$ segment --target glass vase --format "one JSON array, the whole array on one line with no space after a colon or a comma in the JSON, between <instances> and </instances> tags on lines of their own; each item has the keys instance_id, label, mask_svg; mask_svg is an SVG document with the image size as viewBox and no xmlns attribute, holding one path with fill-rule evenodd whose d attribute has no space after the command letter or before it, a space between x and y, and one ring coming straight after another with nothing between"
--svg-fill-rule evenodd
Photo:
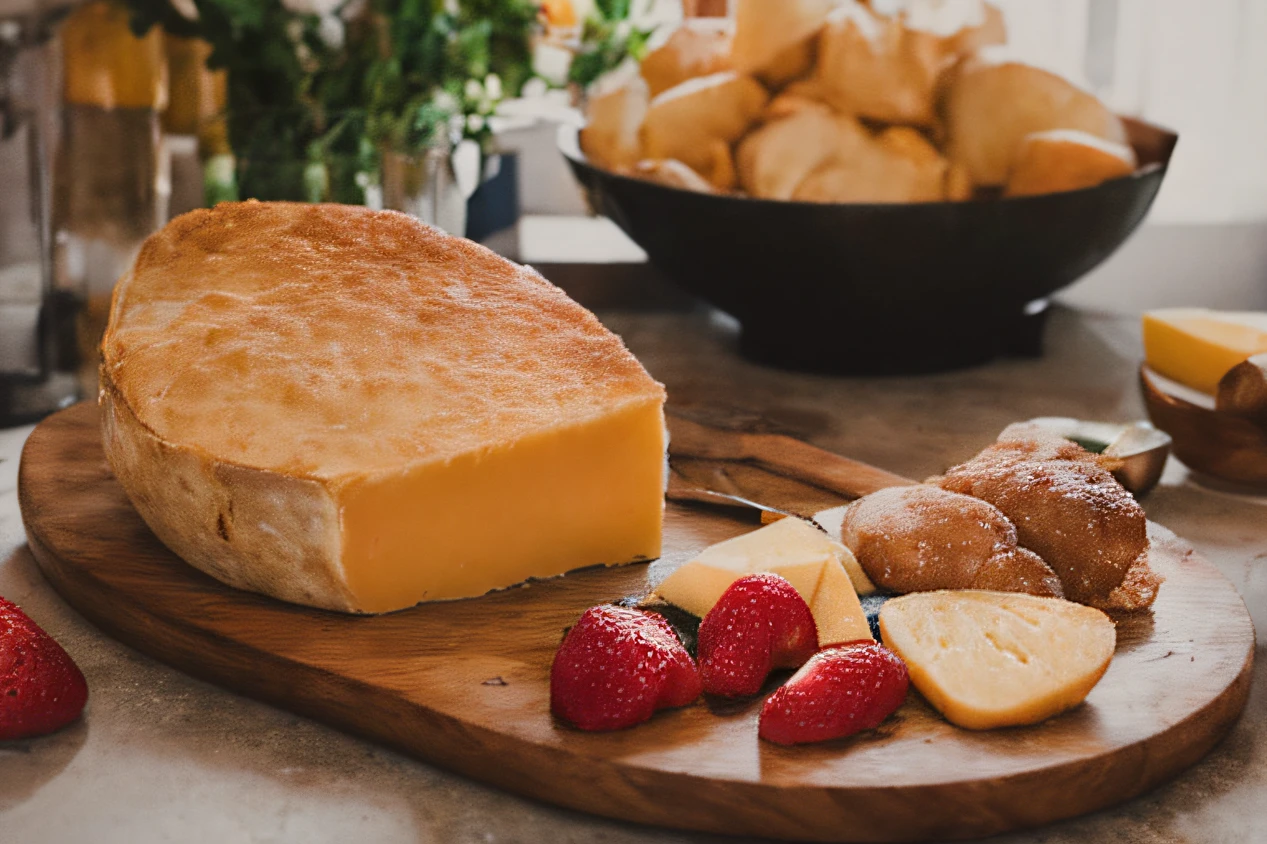
<instances>
[{"instance_id":1,"label":"glass vase","mask_svg":"<svg viewBox=\"0 0 1267 844\"><path fill-rule=\"evenodd\" d=\"M449 146L445 144L439 144L415 153L407 154L388 150L383 152L381 161L382 191L382 204L385 209L401 211L456 236L465 236L467 224L467 207L466 198L458 183Z\"/></svg>"}]
</instances>

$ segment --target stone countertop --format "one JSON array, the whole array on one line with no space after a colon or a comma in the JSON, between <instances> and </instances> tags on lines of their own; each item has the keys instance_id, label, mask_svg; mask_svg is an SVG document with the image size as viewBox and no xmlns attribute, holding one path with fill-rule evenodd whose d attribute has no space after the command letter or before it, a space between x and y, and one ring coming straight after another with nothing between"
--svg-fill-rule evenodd
<instances>
[{"instance_id":1,"label":"stone countertop","mask_svg":"<svg viewBox=\"0 0 1267 844\"><path fill-rule=\"evenodd\" d=\"M615 844L721 841L717 837L645 828L566 811L511 796L183 675L104 636L65 605L44 581L25 545L15 490L17 464L28 428L0 431L0 594L19 604L65 646L87 674L92 696L84 719L52 737L0 744L0 841L29 843L93 841L98 844L167 842L607 842ZM1010 422L1044 414L1121 421L1142 417L1135 372L1141 350L1135 321L1060 310L1053 315L1046 358L1007 361L963 372L923 377L860 379L790 374L746 363L736 355L735 328L726 318L699 311L663 313L600 312L680 404L722 403L757 415L826 448L914 477L930 475L973 454ZM1030 832L993 839L1001 844L1267 842L1267 687L1263 649L1267 618L1267 501L1201 487L1173 460L1161 485L1144 503L1150 517L1187 538L1237 586L1249 607L1259 633L1258 664L1247 712L1228 739L1180 779L1119 808Z\"/></svg>"}]
</instances>

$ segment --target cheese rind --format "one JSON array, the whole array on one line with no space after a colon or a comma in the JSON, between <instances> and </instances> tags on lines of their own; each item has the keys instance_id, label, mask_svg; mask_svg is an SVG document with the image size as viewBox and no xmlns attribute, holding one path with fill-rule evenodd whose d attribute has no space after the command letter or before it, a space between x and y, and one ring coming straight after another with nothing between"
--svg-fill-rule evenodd
<instances>
[{"instance_id":1,"label":"cheese rind","mask_svg":"<svg viewBox=\"0 0 1267 844\"><path fill-rule=\"evenodd\" d=\"M1216 394L1219 380L1231 369L1253 355L1267 352L1267 312L1221 312L1204 309L1156 309L1144 314L1142 326L1146 363L1159 374L1210 395Z\"/></svg>"},{"instance_id":2,"label":"cheese rind","mask_svg":"<svg viewBox=\"0 0 1267 844\"><path fill-rule=\"evenodd\" d=\"M810 607L818 629L820 646L872 638L853 583L844 561L848 559L861 572L848 549L805 521L790 516L743 535L711 546L670 574L654 591L657 596L703 618L733 582L746 574L772 572L788 580Z\"/></svg>"},{"instance_id":3,"label":"cheese rind","mask_svg":"<svg viewBox=\"0 0 1267 844\"><path fill-rule=\"evenodd\" d=\"M944 591L911 594L887 601L879 613L883 642L907 663L911 681L926 699L951 722L961 727L980 730L1037 723L1081 703L1106 671L1115 650L1115 628L1109 617L1099 610L1059 599L1012 593L976 591Z\"/></svg>"},{"instance_id":4,"label":"cheese rind","mask_svg":"<svg viewBox=\"0 0 1267 844\"><path fill-rule=\"evenodd\" d=\"M386 612L432 599L466 597L584 566L658 557L663 503L664 391L595 317L533 272L402 215L341 206L241 202L183 216L146 242L133 269L118 285L103 349L102 400L104 448L117 478L155 535L186 561L230 585L317 607L354 612Z\"/></svg>"}]
</instances>

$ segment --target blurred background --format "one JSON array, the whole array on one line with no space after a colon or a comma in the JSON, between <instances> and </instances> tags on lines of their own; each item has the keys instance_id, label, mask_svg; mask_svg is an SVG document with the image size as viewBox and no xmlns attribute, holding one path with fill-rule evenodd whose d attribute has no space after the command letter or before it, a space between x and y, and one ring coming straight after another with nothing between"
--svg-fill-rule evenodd
<instances>
[{"instance_id":1,"label":"blurred background","mask_svg":"<svg viewBox=\"0 0 1267 844\"><path fill-rule=\"evenodd\" d=\"M126 270L143 238L178 213L229 198L348 202L401 210L530 263L638 263L646 257L615 225L592 214L555 144L558 124L580 125L586 92L597 81L660 44L684 15L729 15L725 0L191 0L0 0L0 401L15 419L95 391L95 349L115 280ZM1267 309L1267 40L1267 2L1234 0L997 0L1009 32L1008 53L1080 83L1118 111L1174 129L1183 136L1149 221L1115 255L1057 298L1074 307L1124 313L1172 305ZM880 11L907 5L899 0L875 0Z\"/></svg>"}]
</instances>

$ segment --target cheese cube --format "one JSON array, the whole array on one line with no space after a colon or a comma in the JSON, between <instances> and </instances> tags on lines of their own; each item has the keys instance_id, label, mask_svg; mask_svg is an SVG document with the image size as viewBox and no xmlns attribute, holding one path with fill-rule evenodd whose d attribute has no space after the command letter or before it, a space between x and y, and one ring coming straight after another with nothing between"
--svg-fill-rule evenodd
<instances>
[{"instance_id":1,"label":"cheese cube","mask_svg":"<svg viewBox=\"0 0 1267 844\"><path fill-rule=\"evenodd\" d=\"M863 591L875 591L849 550L817 528L798 518L785 518L747 534L713 545L675 571L655 589L656 595L700 617L705 615L734 581L747 574L768 572L783 576L807 602L818 626L820 646L872 638L849 569L856 570L863 579Z\"/></svg>"},{"instance_id":2,"label":"cheese cube","mask_svg":"<svg viewBox=\"0 0 1267 844\"><path fill-rule=\"evenodd\" d=\"M1147 365L1163 376L1210 395L1216 394L1219 380L1231 369L1251 356L1267 352L1267 312L1221 312L1202 309L1163 309L1145 313L1143 317L1143 340Z\"/></svg>"}]
</instances>

